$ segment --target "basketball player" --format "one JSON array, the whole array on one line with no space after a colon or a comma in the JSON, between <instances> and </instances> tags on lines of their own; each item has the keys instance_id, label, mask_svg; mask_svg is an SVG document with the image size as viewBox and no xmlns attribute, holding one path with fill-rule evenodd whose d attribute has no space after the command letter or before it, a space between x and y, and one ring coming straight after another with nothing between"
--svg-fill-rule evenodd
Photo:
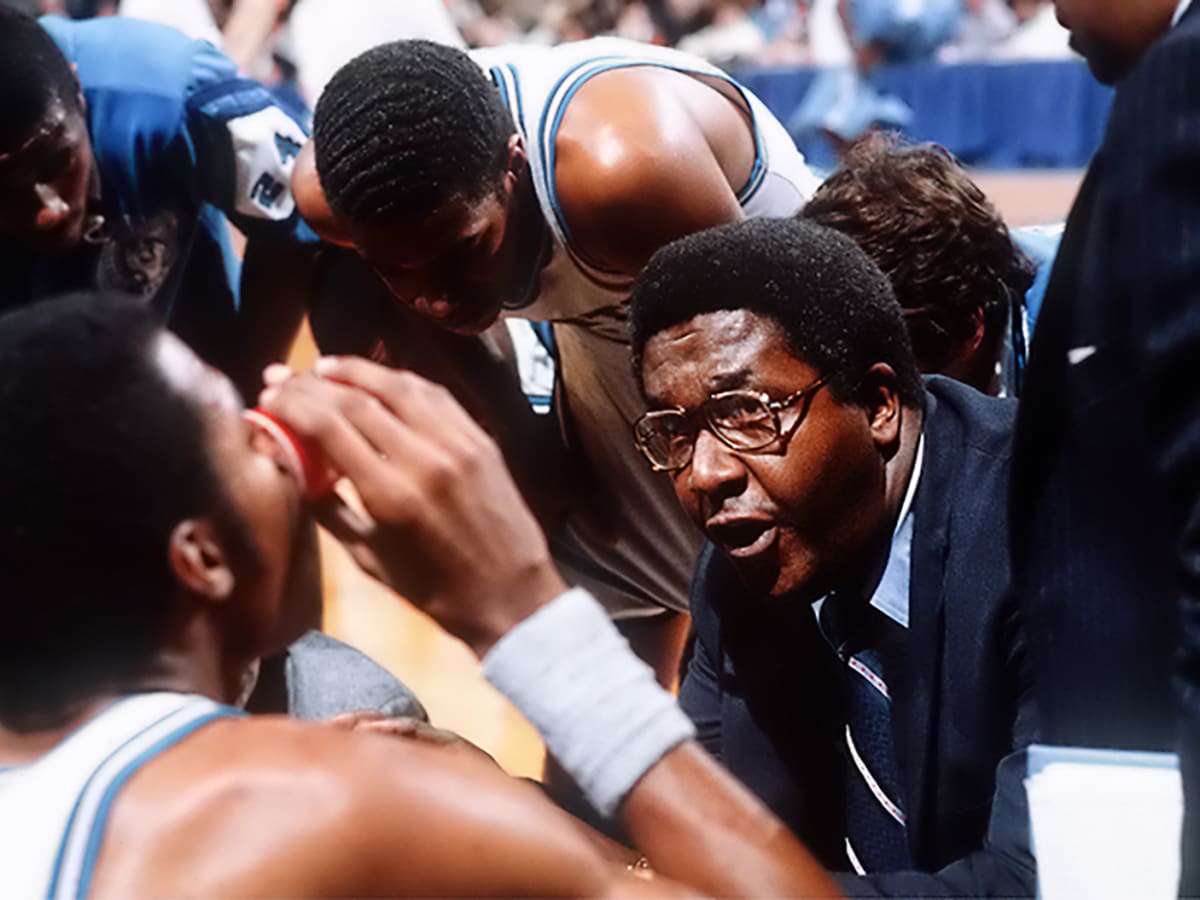
<instances>
[{"instance_id":1,"label":"basketball player","mask_svg":"<svg viewBox=\"0 0 1200 900\"><path fill-rule=\"evenodd\" d=\"M660 480L651 477L628 439L630 424L643 410L629 362L624 305L632 279L655 250L676 237L747 216L790 216L818 184L785 131L759 100L719 70L686 54L611 38L548 48L510 46L468 54L429 42L400 42L377 47L349 63L332 80L317 105L313 140L298 161L292 187L302 214L326 239L355 247L399 302L440 328L461 335L482 333L503 314L548 323L559 372L558 411L571 449L585 465L585 474L550 491L575 502L562 518L540 515L564 577L595 592L664 680L673 676L684 631L688 584L700 539ZM419 370L412 356L455 341L442 340L376 302L379 328L337 324L325 329L326 310L313 310L314 333L325 352L358 353ZM501 426L490 424L535 511L550 475L545 464L524 478L511 415ZM333 290L342 322L368 316L369 299ZM506 400L473 401L456 391L476 418L494 421ZM361 345L324 337L351 327L365 334ZM498 396L502 387L490 373L482 376Z\"/></svg>"},{"instance_id":2,"label":"basketball player","mask_svg":"<svg viewBox=\"0 0 1200 900\"><path fill-rule=\"evenodd\" d=\"M206 359L230 373L253 395L263 363L282 356L299 317L275 300L313 253L317 240L297 213L288 185L296 155L307 137L302 115L286 111L263 85L239 76L233 62L212 46L160 25L119 17L74 21L50 15L36 20L0 6L0 246L0 308L7 309L66 291L103 287L141 295ZM231 248L229 222L248 238L244 269Z\"/></svg>"}]
</instances>

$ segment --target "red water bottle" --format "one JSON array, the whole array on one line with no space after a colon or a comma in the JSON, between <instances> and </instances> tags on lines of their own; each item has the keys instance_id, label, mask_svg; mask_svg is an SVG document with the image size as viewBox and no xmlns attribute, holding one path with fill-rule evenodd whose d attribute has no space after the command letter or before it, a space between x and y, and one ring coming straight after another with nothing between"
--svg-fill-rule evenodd
<instances>
[{"instance_id":1,"label":"red water bottle","mask_svg":"<svg viewBox=\"0 0 1200 900\"><path fill-rule=\"evenodd\" d=\"M289 429L271 414L260 408L253 408L245 411L244 416L252 425L273 442L278 451L278 458L295 478L303 495L310 500L317 500L329 495L340 476L324 452L314 445L303 442Z\"/></svg>"}]
</instances>

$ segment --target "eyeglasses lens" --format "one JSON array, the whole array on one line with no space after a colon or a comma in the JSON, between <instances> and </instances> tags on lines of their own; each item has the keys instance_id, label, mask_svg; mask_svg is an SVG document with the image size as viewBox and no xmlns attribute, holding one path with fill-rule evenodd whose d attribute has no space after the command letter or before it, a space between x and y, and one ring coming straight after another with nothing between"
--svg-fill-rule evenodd
<instances>
[{"instance_id":1,"label":"eyeglasses lens","mask_svg":"<svg viewBox=\"0 0 1200 900\"><path fill-rule=\"evenodd\" d=\"M708 419L712 426L728 444L736 449L750 450L764 448L778 437L775 418L766 403L757 395L731 392L711 398L706 408Z\"/></svg>"},{"instance_id":2,"label":"eyeglasses lens","mask_svg":"<svg viewBox=\"0 0 1200 900\"><path fill-rule=\"evenodd\" d=\"M679 413L670 411L649 414L637 423L636 432L638 440L645 453L654 465L664 468L676 468L686 463L690 448L690 444L685 417Z\"/></svg>"}]
</instances>

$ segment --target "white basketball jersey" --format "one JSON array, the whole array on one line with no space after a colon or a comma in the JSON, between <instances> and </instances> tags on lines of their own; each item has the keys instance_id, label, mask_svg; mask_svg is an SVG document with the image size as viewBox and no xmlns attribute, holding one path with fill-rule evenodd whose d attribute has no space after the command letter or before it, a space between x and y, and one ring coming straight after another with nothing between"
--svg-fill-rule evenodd
<instances>
[{"instance_id":1,"label":"white basketball jersey","mask_svg":"<svg viewBox=\"0 0 1200 900\"><path fill-rule=\"evenodd\" d=\"M130 696L114 702L33 763L0 769L0 897L13 900L86 897L89 893L101 842L114 800L128 779L147 763L209 721L241 713L202 697L172 693L156 693Z\"/></svg>"},{"instance_id":2,"label":"white basketball jersey","mask_svg":"<svg viewBox=\"0 0 1200 900\"><path fill-rule=\"evenodd\" d=\"M539 294L530 305L518 311L522 317L543 322L575 319L625 298L631 279L593 269L576 254L560 207L554 178L556 158L555 143L565 110L579 89L595 76L620 68L659 67L693 76L741 104L752 120L756 152L755 162L746 184L737 193L746 217L789 216L797 212L819 185L820 179L812 173L784 127L757 97L716 67L699 58L675 50L617 38L598 38L554 46L511 45L472 51L472 56L497 86L524 142L534 186L541 209L554 237L555 257L543 275ZM558 266L568 258L582 278L574 278ZM585 290L589 285L600 292Z\"/></svg>"},{"instance_id":3,"label":"white basketball jersey","mask_svg":"<svg viewBox=\"0 0 1200 900\"><path fill-rule=\"evenodd\" d=\"M538 200L554 241L551 262L541 271L538 291L531 303L510 313L516 317L552 322L567 431L588 462L609 504L605 521L574 514L548 538L556 561L568 581L588 587L616 618L652 614L665 607L686 612L688 587L701 536L679 506L667 477L651 471L634 446L630 427L645 407L632 373L625 306L631 279L593 269L575 251L558 200L555 182L555 142L563 114L578 90L592 77L620 68L654 66L690 75L742 106L752 121L756 152L754 168L737 195L747 217L790 216L812 195L819 183L784 128L759 99L711 64L679 51L613 38L601 38L551 47L519 45L474 51L471 55L495 83L523 139Z\"/></svg>"}]
</instances>

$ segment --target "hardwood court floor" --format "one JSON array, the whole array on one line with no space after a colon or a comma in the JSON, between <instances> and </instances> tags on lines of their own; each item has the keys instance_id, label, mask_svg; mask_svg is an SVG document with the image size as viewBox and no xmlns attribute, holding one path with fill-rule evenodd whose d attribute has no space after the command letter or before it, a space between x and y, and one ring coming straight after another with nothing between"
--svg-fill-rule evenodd
<instances>
[{"instance_id":1,"label":"hardwood court floor","mask_svg":"<svg viewBox=\"0 0 1200 900\"><path fill-rule=\"evenodd\" d=\"M321 548L325 597L324 630L368 654L407 684L424 703L434 724L458 733L490 753L511 775L540 777L545 750L538 736L520 714L482 679L477 660L465 645L445 633L429 618L363 573L338 542L322 531ZM306 327L298 338L289 362L300 371L310 367L316 353Z\"/></svg>"},{"instance_id":2,"label":"hardwood court floor","mask_svg":"<svg viewBox=\"0 0 1200 900\"><path fill-rule=\"evenodd\" d=\"M430 619L362 573L337 542L322 534L322 557L325 585L325 631L357 647L393 672L415 692L425 705L434 724L455 731L492 754L505 769L516 776L540 777L544 752L537 734L511 705L485 682L480 674L478 661L465 645L442 632Z\"/></svg>"}]
</instances>

